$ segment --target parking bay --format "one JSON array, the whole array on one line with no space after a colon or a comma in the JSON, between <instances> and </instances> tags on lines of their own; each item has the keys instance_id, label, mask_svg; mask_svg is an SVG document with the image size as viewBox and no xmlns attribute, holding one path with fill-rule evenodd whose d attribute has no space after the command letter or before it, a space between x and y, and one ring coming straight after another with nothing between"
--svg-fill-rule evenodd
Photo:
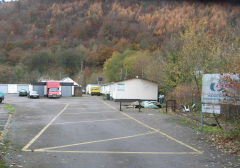
<instances>
[{"instance_id":1,"label":"parking bay","mask_svg":"<svg viewBox=\"0 0 240 168\"><path fill-rule=\"evenodd\" d=\"M25 155L30 155L35 159L25 163L27 168L36 159L34 155L38 156L42 154L54 154L65 160L62 155L65 154L69 155L84 154L91 158L97 156L103 158L95 162L96 165L100 163L106 166L111 162L115 162L115 159L109 160L109 156L114 157L121 155L131 155L129 156L123 157L129 160L124 162L131 162L136 159L139 160L139 164L150 155L156 155L152 158L159 158L160 155L168 156L169 155L199 155L202 153L196 149L161 132L133 118L128 114L120 112L98 98L90 97L84 97L82 98L47 99L31 100L31 103L26 104L34 115L31 118L37 117L39 121L35 127L33 122L26 120L25 123L31 122L30 123L23 133L24 134L30 131L32 133L25 136L24 140L19 141L23 144L23 153L32 153ZM25 113L24 110L19 109L15 113ZM72 167L82 159L71 163ZM15 135L14 138L20 138L22 135ZM13 103L17 103L19 102L13 99ZM19 134L22 130L19 128ZM28 126L33 126L32 129ZM134 160L128 159L126 158L131 158ZM42 160L45 162L52 162ZM41 110L37 110L39 107Z\"/></svg>"}]
</instances>

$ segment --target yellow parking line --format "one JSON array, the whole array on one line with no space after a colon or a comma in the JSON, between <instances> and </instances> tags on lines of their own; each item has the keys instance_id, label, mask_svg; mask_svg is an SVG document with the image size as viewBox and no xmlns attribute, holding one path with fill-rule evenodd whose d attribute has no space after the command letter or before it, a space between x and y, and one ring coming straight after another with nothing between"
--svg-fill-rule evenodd
<instances>
[{"instance_id":1,"label":"yellow parking line","mask_svg":"<svg viewBox=\"0 0 240 168\"><path fill-rule=\"evenodd\" d=\"M158 130L140 121L127 114L123 112L120 112L119 110L120 113L129 118L133 120L141 125L154 131L164 136L165 136L170 139L190 149L200 154L202 154L202 152L198 150L197 149L190 146L181 141L174 138L161 131ZM116 111L118 111L116 108L102 100L101 100L102 102Z\"/></svg>"},{"instance_id":2,"label":"yellow parking line","mask_svg":"<svg viewBox=\"0 0 240 168\"><path fill-rule=\"evenodd\" d=\"M188 154L193 155L198 155L201 153L195 152L133 152L117 151L67 151L51 150L37 150L39 151L33 150L36 152L41 152L58 153L74 153L91 154L133 154L150 155L190 155Z\"/></svg>"},{"instance_id":3,"label":"yellow parking line","mask_svg":"<svg viewBox=\"0 0 240 168\"><path fill-rule=\"evenodd\" d=\"M70 147L82 145L97 143L101 142L114 141L114 140L127 139L136 137L141 136L153 134L157 133L154 131L155 132L150 132L138 134L133 135L129 136L120 137L114 138L106 139L91 141L84 142L67 145L59 146L44 148L36 149L33 151L43 151L47 150L56 149L68 147Z\"/></svg>"},{"instance_id":4,"label":"yellow parking line","mask_svg":"<svg viewBox=\"0 0 240 168\"><path fill-rule=\"evenodd\" d=\"M120 112L123 115L127 117L128 118L116 119L109 119L101 120L85 121L73 122L57 123L53 125L68 124L72 124L86 122L100 122L114 120L125 120L129 119L133 120L139 124L153 131L145 133L144 133L127 136L108 139L104 139L100 140L83 142L74 144L58 146L45 148L36 149L33 151L37 152L49 152L70 153L74 153L105 154L153 154L157 155L158 154L167 154L172 155L172 154L176 155L191 154L195 155L194 154L198 155L204 153L170 136L165 133L146 124L142 122L123 112ZM156 133L160 134L184 146L194 151L195 152L135 152L115 151L67 151L55 150L53 149L58 149L68 147L78 146L80 145L91 144L95 143L112 141L116 140L125 139L141 136L153 134L157 134ZM33 150L28 149L46 130L50 125L52 125L55 120L66 110L69 105L70 104L66 104L64 108L43 128L29 143L22 148L22 151L31 151ZM101 101L109 107L113 109L114 109L115 112L105 112L108 113L114 113L119 112L116 108L109 104L101 100L99 101ZM80 114L86 114L93 113L93 114L100 113L104 113L102 112L87 112L85 113L77 113ZM65 113L68 114L72 114L70 113Z\"/></svg>"},{"instance_id":5,"label":"yellow parking line","mask_svg":"<svg viewBox=\"0 0 240 168\"><path fill-rule=\"evenodd\" d=\"M9 114L8 119L5 125L4 126L3 130L1 131L0 132L0 143L6 135L8 131L8 127L12 117L12 114Z\"/></svg>"},{"instance_id":6,"label":"yellow parking line","mask_svg":"<svg viewBox=\"0 0 240 168\"><path fill-rule=\"evenodd\" d=\"M88 114L97 114L100 113L98 114L105 113L117 113L115 112L83 112L75 113L77 112L73 113L65 113L62 115L75 115Z\"/></svg>"},{"instance_id":7,"label":"yellow parking line","mask_svg":"<svg viewBox=\"0 0 240 168\"><path fill-rule=\"evenodd\" d=\"M51 124L54 125L60 125L75 124L87 123L96 122L101 122L110 121L125 120L131 120L128 118L122 118L118 119L111 119L99 120L85 121L71 122L67 122L59 123Z\"/></svg>"},{"instance_id":8,"label":"yellow parking line","mask_svg":"<svg viewBox=\"0 0 240 168\"><path fill-rule=\"evenodd\" d=\"M66 110L69 105L70 104L66 104L62 110L47 124L33 139L26 145L22 148L22 151L25 151L38 139L46 130L57 118L58 117Z\"/></svg>"}]
</instances>

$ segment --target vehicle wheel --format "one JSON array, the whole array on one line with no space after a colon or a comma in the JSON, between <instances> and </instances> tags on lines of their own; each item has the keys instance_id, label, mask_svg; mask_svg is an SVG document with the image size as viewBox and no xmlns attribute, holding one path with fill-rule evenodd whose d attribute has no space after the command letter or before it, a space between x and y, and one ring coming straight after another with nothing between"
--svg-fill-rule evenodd
<instances>
[{"instance_id":1,"label":"vehicle wheel","mask_svg":"<svg viewBox=\"0 0 240 168\"><path fill-rule=\"evenodd\" d=\"M0 103L2 103L2 99L0 99Z\"/></svg>"}]
</instances>

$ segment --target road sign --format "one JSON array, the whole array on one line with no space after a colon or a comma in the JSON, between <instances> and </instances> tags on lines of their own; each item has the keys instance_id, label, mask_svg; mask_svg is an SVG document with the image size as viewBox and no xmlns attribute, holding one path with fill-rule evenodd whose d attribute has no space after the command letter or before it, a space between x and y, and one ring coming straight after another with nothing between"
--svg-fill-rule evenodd
<instances>
[{"instance_id":1,"label":"road sign","mask_svg":"<svg viewBox=\"0 0 240 168\"><path fill-rule=\"evenodd\" d=\"M205 113L209 113L220 114L221 112L221 106L220 105L208 104L202 104L202 112Z\"/></svg>"}]
</instances>

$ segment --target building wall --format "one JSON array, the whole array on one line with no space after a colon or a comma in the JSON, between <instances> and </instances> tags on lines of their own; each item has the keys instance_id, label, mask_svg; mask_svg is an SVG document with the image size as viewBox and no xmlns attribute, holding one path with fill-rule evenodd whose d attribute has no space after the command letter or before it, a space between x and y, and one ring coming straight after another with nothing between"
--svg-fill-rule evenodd
<instances>
[{"instance_id":1,"label":"building wall","mask_svg":"<svg viewBox=\"0 0 240 168\"><path fill-rule=\"evenodd\" d=\"M101 94L110 94L110 84L106 85L101 86Z\"/></svg>"},{"instance_id":2,"label":"building wall","mask_svg":"<svg viewBox=\"0 0 240 168\"><path fill-rule=\"evenodd\" d=\"M29 91L29 85L27 84L18 84L17 87L17 92L18 92L23 89L26 89L24 90Z\"/></svg>"},{"instance_id":3,"label":"building wall","mask_svg":"<svg viewBox=\"0 0 240 168\"><path fill-rule=\"evenodd\" d=\"M75 89L73 85L72 87L72 96L74 96L74 89Z\"/></svg>"},{"instance_id":4,"label":"building wall","mask_svg":"<svg viewBox=\"0 0 240 168\"><path fill-rule=\"evenodd\" d=\"M61 95L64 97L72 97L72 86L61 86Z\"/></svg>"},{"instance_id":5,"label":"building wall","mask_svg":"<svg viewBox=\"0 0 240 168\"><path fill-rule=\"evenodd\" d=\"M33 90L38 92L38 93L40 97L44 97L44 85L33 85Z\"/></svg>"},{"instance_id":6,"label":"building wall","mask_svg":"<svg viewBox=\"0 0 240 168\"><path fill-rule=\"evenodd\" d=\"M33 91L33 86L31 85L29 85L29 91Z\"/></svg>"},{"instance_id":7,"label":"building wall","mask_svg":"<svg viewBox=\"0 0 240 168\"><path fill-rule=\"evenodd\" d=\"M0 92L3 93L8 93L8 85L6 84L0 84Z\"/></svg>"},{"instance_id":8,"label":"building wall","mask_svg":"<svg viewBox=\"0 0 240 168\"><path fill-rule=\"evenodd\" d=\"M17 84L9 84L8 87L8 93L18 93L17 88Z\"/></svg>"},{"instance_id":9,"label":"building wall","mask_svg":"<svg viewBox=\"0 0 240 168\"><path fill-rule=\"evenodd\" d=\"M35 90L41 92L40 95L42 96L46 96L47 94L47 88L45 84L41 83L39 84L32 84L34 85L26 84L0 84L0 92L8 94L8 93L12 93L15 94L19 92L19 90L24 89L28 90L26 91L31 91ZM73 97L74 93L74 86L68 86L72 88L68 90L70 91L71 89L71 93L68 94L71 94ZM61 85L60 87L60 93L61 91Z\"/></svg>"},{"instance_id":10,"label":"building wall","mask_svg":"<svg viewBox=\"0 0 240 168\"><path fill-rule=\"evenodd\" d=\"M31 91L32 89L32 85L26 84L0 84L0 92L6 93L9 94L7 93L11 94L15 94L17 93L22 89L26 89L24 90Z\"/></svg>"}]
</instances>

